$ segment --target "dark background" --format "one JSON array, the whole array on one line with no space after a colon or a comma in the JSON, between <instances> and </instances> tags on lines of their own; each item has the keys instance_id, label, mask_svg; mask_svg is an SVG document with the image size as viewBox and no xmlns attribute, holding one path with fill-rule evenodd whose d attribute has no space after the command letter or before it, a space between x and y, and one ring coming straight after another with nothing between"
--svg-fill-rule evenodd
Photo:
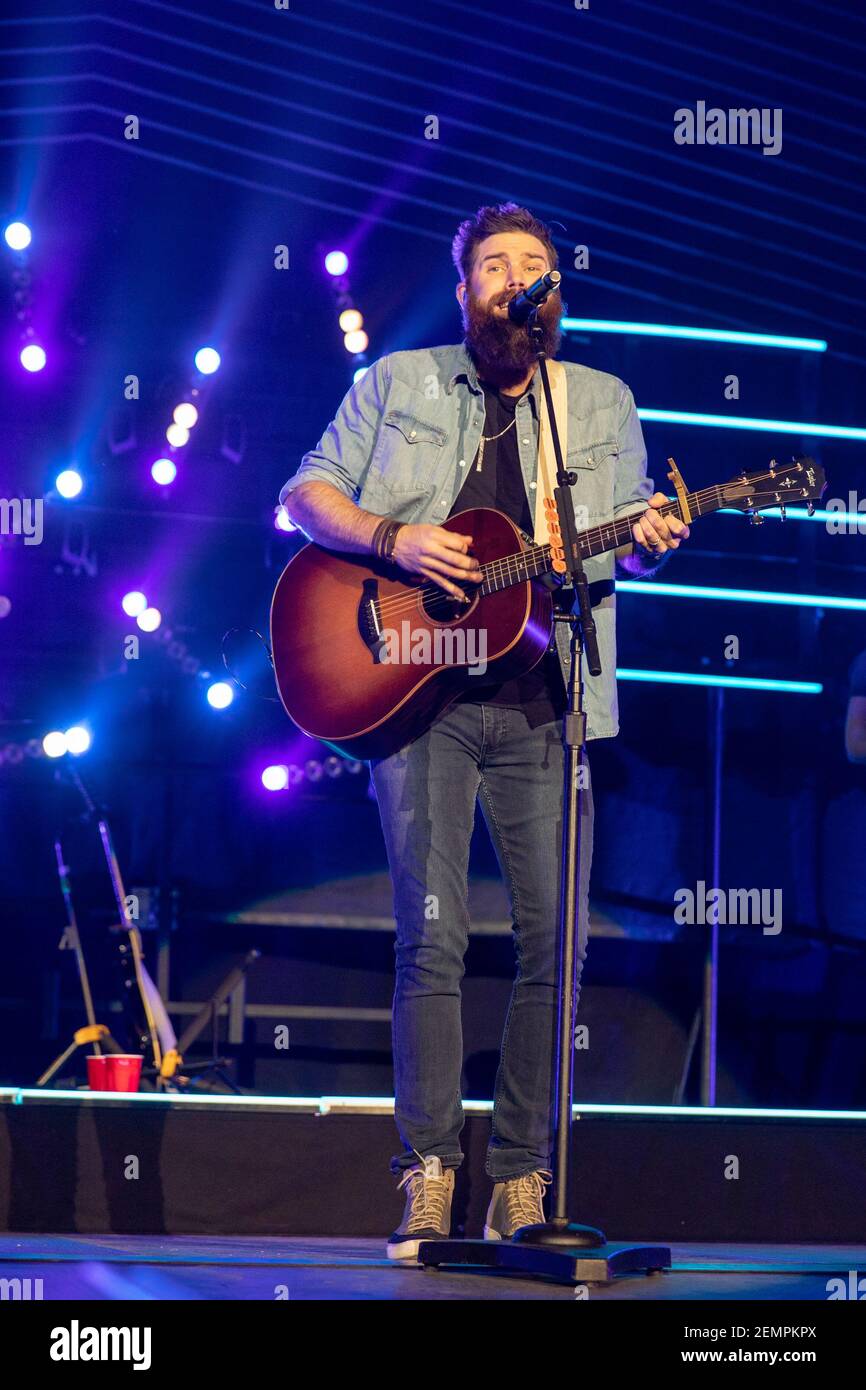
<instances>
[{"instance_id":1,"label":"dark background","mask_svg":"<svg viewBox=\"0 0 866 1390\"><path fill-rule=\"evenodd\" d=\"M64 922L52 843L62 833L89 959L104 1005L115 993L111 904L94 829L76 821L82 804L47 761L8 753L51 728L88 720L95 742L77 768L110 815L128 887L161 887L160 928L171 937L171 998L199 1000L252 944L266 952L249 983L259 1003L388 1009L392 944L389 933L238 924L231 913L287 903L291 890L315 889L314 902L387 915L383 846L365 776L343 775L268 796L258 780L265 764L327 756L291 727L273 696L264 653L250 640L237 649L250 692L219 714L158 638L143 638L140 661L124 661L121 594L135 586L153 596L176 640L215 673L226 629L266 629L271 591L298 539L273 530L275 495L332 415L352 376L322 255L339 246L351 256L348 291L365 316L370 362L385 352L459 338L449 243L458 222L480 204L514 197L554 224L571 314L825 337L826 355L587 333L568 335L562 354L626 379L640 406L864 426L863 18L854 6L620 2L579 12L559 3L324 4L137 0L82 17L71 5L21 7L0 25L0 211L32 225L30 314L50 357L40 375L20 370L12 276L21 261L2 246L0 493L47 498L42 546L0 537L0 590L13 604L0 627L0 901L2 923L0 1082L29 1083L82 1021L71 957L55 952ZM619 605L619 665L823 681L823 695L727 694L721 878L725 886L783 890L784 932L723 932L719 1099L766 1105L864 1106L866 788L842 747L848 668L866 638L858 613L622 596ZM673 929L673 892L708 877L708 692L679 687L621 684L622 736L593 750L598 816L593 896L597 924L580 1011L593 1039L577 1070L579 1099L670 1101L680 1080L701 984L702 932ZM703 521L664 577L687 583L864 596L864 538L797 521L754 528L728 514ZM391 1093L389 1037L384 1021L293 1016L290 1051L274 1054L271 1019L250 1026L239 1060L243 1082L279 1093ZM803 451L821 459L837 499L863 486L862 442L646 423L651 475L665 487L664 458L673 453L692 489ZM513 959L508 938L481 936L471 946L467 987L467 1094L488 1096ZM696 104L783 108L783 150L675 145L672 113ZM202 416L170 489L157 489L148 473L175 403L188 393L196 347L217 345L224 365L204 386ZM73 503L50 496L57 471L74 463L86 480ZM495 867L481 834L474 867L481 890ZM140 400L124 403L124 378L140 377ZM589 246L590 269L571 270L577 244ZM739 637L740 660L724 662L724 640ZM127 115L140 117L139 140L122 137ZM274 269L274 246L288 246L289 270ZM722 394L731 372L740 377L739 401ZM439 140L423 138L427 116L439 117Z\"/></svg>"}]
</instances>

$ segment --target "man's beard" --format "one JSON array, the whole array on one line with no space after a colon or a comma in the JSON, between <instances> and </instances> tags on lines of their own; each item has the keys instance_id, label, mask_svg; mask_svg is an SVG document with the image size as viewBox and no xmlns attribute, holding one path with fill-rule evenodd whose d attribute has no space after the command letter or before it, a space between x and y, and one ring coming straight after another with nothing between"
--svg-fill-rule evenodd
<instances>
[{"instance_id":1,"label":"man's beard","mask_svg":"<svg viewBox=\"0 0 866 1390\"><path fill-rule=\"evenodd\" d=\"M543 331L540 343L535 345L526 326L514 324L506 315L493 313L496 306L505 304L513 297L512 293L501 294L484 306L468 289L462 312L466 346L474 359L481 375L505 387L518 384L536 364L538 347L550 358L555 356L561 341L559 323L563 310L559 293L550 294L540 307L537 320Z\"/></svg>"}]
</instances>

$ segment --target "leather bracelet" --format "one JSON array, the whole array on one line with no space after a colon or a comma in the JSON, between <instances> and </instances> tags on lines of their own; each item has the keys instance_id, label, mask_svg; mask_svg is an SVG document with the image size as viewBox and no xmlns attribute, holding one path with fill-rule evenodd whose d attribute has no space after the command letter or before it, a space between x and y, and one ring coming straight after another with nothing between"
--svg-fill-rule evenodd
<instances>
[{"instance_id":1,"label":"leather bracelet","mask_svg":"<svg viewBox=\"0 0 866 1390\"><path fill-rule=\"evenodd\" d=\"M391 518L385 517L380 522L374 532L371 541L371 551L377 558L381 558L381 544L386 532L390 526L391 522Z\"/></svg>"},{"instance_id":2,"label":"leather bracelet","mask_svg":"<svg viewBox=\"0 0 866 1390\"><path fill-rule=\"evenodd\" d=\"M396 522L392 522L391 527L386 534L383 544L382 551L382 556L386 561L392 558L399 532L402 529L403 523Z\"/></svg>"},{"instance_id":3,"label":"leather bracelet","mask_svg":"<svg viewBox=\"0 0 866 1390\"><path fill-rule=\"evenodd\" d=\"M373 535L370 548L377 558L388 561L392 556L397 534L404 524L389 517L385 517L378 525Z\"/></svg>"}]
</instances>

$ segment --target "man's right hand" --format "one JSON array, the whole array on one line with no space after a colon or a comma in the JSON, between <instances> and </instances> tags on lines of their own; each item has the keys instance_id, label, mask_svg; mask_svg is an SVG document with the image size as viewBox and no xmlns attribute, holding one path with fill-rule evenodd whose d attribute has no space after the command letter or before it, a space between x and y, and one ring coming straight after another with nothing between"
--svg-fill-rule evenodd
<instances>
[{"instance_id":1,"label":"man's right hand","mask_svg":"<svg viewBox=\"0 0 866 1390\"><path fill-rule=\"evenodd\" d=\"M426 524L404 524L397 533L392 559L404 570L431 579L446 592L459 600L470 601L464 591L451 581L456 580L480 582L483 577L476 559L468 554L474 538L456 533L439 526Z\"/></svg>"}]
</instances>

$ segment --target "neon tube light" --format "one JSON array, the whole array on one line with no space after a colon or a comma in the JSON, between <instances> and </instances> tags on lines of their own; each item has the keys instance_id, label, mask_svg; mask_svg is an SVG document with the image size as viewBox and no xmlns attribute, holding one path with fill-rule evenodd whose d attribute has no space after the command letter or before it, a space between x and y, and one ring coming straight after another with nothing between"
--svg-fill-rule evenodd
<instances>
[{"instance_id":1,"label":"neon tube light","mask_svg":"<svg viewBox=\"0 0 866 1390\"><path fill-rule=\"evenodd\" d=\"M773 604L789 606L866 611L866 599L840 596L803 594L679 584L669 584L646 580L616 580L616 587L619 591L649 594L659 596Z\"/></svg>"},{"instance_id":2,"label":"neon tube light","mask_svg":"<svg viewBox=\"0 0 866 1390\"><path fill-rule=\"evenodd\" d=\"M684 339L713 342L730 343L818 352L825 352L828 346L826 340L782 335L756 333L719 329L612 320L563 317L560 322L563 331L582 331Z\"/></svg>"},{"instance_id":3,"label":"neon tube light","mask_svg":"<svg viewBox=\"0 0 866 1390\"><path fill-rule=\"evenodd\" d=\"M640 420L706 427L713 427L842 439L866 440L866 428L842 426L818 423L706 414L647 408L637 408Z\"/></svg>"},{"instance_id":4,"label":"neon tube light","mask_svg":"<svg viewBox=\"0 0 866 1390\"><path fill-rule=\"evenodd\" d=\"M765 678L647 670L631 668L618 668L616 672L617 680L665 684L761 690L784 693L819 694L824 690L822 684L814 682L778 680Z\"/></svg>"}]
</instances>

